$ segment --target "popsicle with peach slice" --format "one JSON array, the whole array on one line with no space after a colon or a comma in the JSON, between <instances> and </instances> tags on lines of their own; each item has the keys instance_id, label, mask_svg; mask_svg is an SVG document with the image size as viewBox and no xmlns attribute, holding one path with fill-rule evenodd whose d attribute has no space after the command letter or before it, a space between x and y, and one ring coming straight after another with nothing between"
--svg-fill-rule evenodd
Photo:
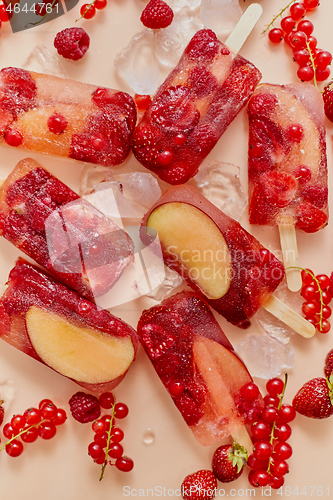
<instances>
[{"instance_id":1,"label":"popsicle with peach slice","mask_svg":"<svg viewBox=\"0 0 333 500\"><path fill-rule=\"evenodd\" d=\"M129 236L112 221L86 201L79 198L77 194L32 159L26 159L19 162L0 188L0 234L55 276L60 281L90 300L107 292L121 276L124 270L133 261L133 244Z\"/></svg>"},{"instance_id":2,"label":"popsicle with peach slice","mask_svg":"<svg viewBox=\"0 0 333 500\"><path fill-rule=\"evenodd\" d=\"M151 208L143 219L140 234L142 241L147 244L152 238L154 231L158 233L165 263L180 274L195 291L232 324L245 329L250 325L250 319L262 305L304 337L314 336L315 330L312 325L282 302L275 298L272 293L283 279L285 275L283 264L265 248L237 222L226 215L190 185L171 187Z\"/></svg>"},{"instance_id":3,"label":"popsicle with peach slice","mask_svg":"<svg viewBox=\"0 0 333 500\"><path fill-rule=\"evenodd\" d=\"M299 267L295 228L311 233L318 231L328 224L327 160L326 156L325 119L323 102L321 94L313 85L300 83L288 85L260 84L249 101L248 112L250 125L249 132L249 220L253 224L278 226L279 230L288 286L293 291L297 291L301 286L300 271L289 267Z\"/></svg>"},{"instance_id":4,"label":"popsicle with peach slice","mask_svg":"<svg viewBox=\"0 0 333 500\"><path fill-rule=\"evenodd\" d=\"M253 380L248 371L233 349L207 304L193 292L184 291L164 300L161 304L143 312L138 324L138 332L143 346L157 373L184 419L200 443L207 446L223 439L253 420L262 409L263 401L260 394L249 400L244 395L244 387Z\"/></svg>"},{"instance_id":5,"label":"popsicle with peach slice","mask_svg":"<svg viewBox=\"0 0 333 500\"><path fill-rule=\"evenodd\" d=\"M87 162L109 166L116 165L123 162L130 150L130 142L136 121L136 108L132 97L126 93L115 90L16 68L9 67L0 70L0 135L8 145L48 154L64 156Z\"/></svg>"},{"instance_id":6,"label":"popsicle with peach slice","mask_svg":"<svg viewBox=\"0 0 333 500\"><path fill-rule=\"evenodd\" d=\"M259 70L247 60L237 54L262 13L262 7L257 4L251 4L224 45L220 42L212 30L204 29L197 32L187 46L178 64L158 90L135 130L132 141L132 148L135 156L144 166L155 173L163 180L174 185L184 183L195 175L202 161L209 153L238 113L245 105L261 78Z\"/></svg>"},{"instance_id":7,"label":"popsicle with peach slice","mask_svg":"<svg viewBox=\"0 0 333 500\"><path fill-rule=\"evenodd\" d=\"M101 392L112 389L120 383L134 360L138 349L139 341L136 331L123 321L85 299L22 259L19 259L10 273L6 290L0 299L0 337L13 346L91 391Z\"/></svg>"}]
</instances>

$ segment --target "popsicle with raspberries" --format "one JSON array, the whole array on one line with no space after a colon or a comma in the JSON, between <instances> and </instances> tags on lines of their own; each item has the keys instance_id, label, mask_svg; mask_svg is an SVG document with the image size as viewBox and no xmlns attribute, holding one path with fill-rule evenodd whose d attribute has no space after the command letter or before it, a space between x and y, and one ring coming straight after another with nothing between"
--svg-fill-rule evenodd
<instances>
[{"instance_id":1,"label":"popsicle with raspberries","mask_svg":"<svg viewBox=\"0 0 333 500\"><path fill-rule=\"evenodd\" d=\"M166 299L159 305L143 311L138 324L138 332L142 344L155 370L196 439L203 445L208 446L234 433L255 419L262 409L263 401L258 389L253 387L251 375L232 347L206 302L192 292L184 291Z\"/></svg>"},{"instance_id":2,"label":"popsicle with raspberries","mask_svg":"<svg viewBox=\"0 0 333 500\"><path fill-rule=\"evenodd\" d=\"M143 218L139 236L145 244L149 244L157 232L162 250L164 262L181 275L194 290L231 323L241 328L247 328L250 324L250 320L261 305L303 336L310 337L316 332L313 326L272 294L285 276L283 264L266 248L237 222L226 215L190 185L172 186L162 195Z\"/></svg>"},{"instance_id":3,"label":"popsicle with raspberries","mask_svg":"<svg viewBox=\"0 0 333 500\"><path fill-rule=\"evenodd\" d=\"M287 85L277 85L263 84L259 85L250 100L248 105L249 125L249 162L248 166L249 184L249 219L251 224L279 226L282 248L286 268L297 265L297 247L294 227L312 234L328 224L328 198L325 117L322 97L320 91L310 84L299 83ZM301 286L300 271L287 268L287 276L289 287L296 292Z\"/></svg>"},{"instance_id":4,"label":"popsicle with raspberries","mask_svg":"<svg viewBox=\"0 0 333 500\"><path fill-rule=\"evenodd\" d=\"M26 354L50 367L59 373L73 380L81 386L91 391L101 392L112 389L121 382L135 358L140 343L136 331L125 322L93 304L26 261L19 259L9 275L6 289L0 300L0 338Z\"/></svg>"},{"instance_id":5,"label":"popsicle with raspberries","mask_svg":"<svg viewBox=\"0 0 333 500\"><path fill-rule=\"evenodd\" d=\"M81 295L91 300L106 293L120 277L125 269L133 260L133 243L128 234L103 214L69 188L32 159L21 160L0 187L0 234L40 265L49 271L55 278L76 291Z\"/></svg>"},{"instance_id":6,"label":"popsicle with raspberries","mask_svg":"<svg viewBox=\"0 0 333 500\"><path fill-rule=\"evenodd\" d=\"M196 174L201 163L215 145L226 129L246 103L262 77L259 70L251 63L236 53L240 48L262 12L261 7L257 4L252 4L244 14L238 27L224 44L220 42L212 30L204 29L197 32L187 46L178 64L160 87L135 130L132 141L132 148L135 156L144 166L158 175L162 180L174 185L183 184Z\"/></svg>"},{"instance_id":7,"label":"popsicle with raspberries","mask_svg":"<svg viewBox=\"0 0 333 500\"><path fill-rule=\"evenodd\" d=\"M110 166L122 163L130 151L130 142L136 121L136 108L132 97L126 93L115 90L29 71L23 69L8 67L0 70L0 135L8 145L48 154L64 156L91 163Z\"/></svg>"}]
</instances>

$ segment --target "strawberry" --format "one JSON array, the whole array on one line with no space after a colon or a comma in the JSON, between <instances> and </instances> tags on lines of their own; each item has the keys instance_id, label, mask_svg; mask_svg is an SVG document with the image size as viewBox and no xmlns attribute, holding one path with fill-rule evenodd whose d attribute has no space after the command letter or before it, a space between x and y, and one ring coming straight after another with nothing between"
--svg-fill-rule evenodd
<instances>
[{"instance_id":1,"label":"strawberry","mask_svg":"<svg viewBox=\"0 0 333 500\"><path fill-rule=\"evenodd\" d=\"M140 19L146 28L156 29L165 28L171 24L174 15L171 7L166 4L163 0L150 0L149 2L143 11Z\"/></svg>"},{"instance_id":2,"label":"strawberry","mask_svg":"<svg viewBox=\"0 0 333 500\"><path fill-rule=\"evenodd\" d=\"M333 79L331 82L327 84L324 88L323 96L325 113L327 118L332 122L333 122Z\"/></svg>"},{"instance_id":3,"label":"strawberry","mask_svg":"<svg viewBox=\"0 0 333 500\"><path fill-rule=\"evenodd\" d=\"M295 396L292 404L296 411L305 416L319 419L326 418L333 415L333 374L331 374L328 380L322 377L315 378L305 383Z\"/></svg>"},{"instance_id":4,"label":"strawberry","mask_svg":"<svg viewBox=\"0 0 333 500\"><path fill-rule=\"evenodd\" d=\"M196 472L185 477L181 487L182 498L185 500L211 500L215 497L216 493L217 485L217 481L213 473L209 470L201 470Z\"/></svg>"},{"instance_id":5,"label":"strawberry","mask_svg":"<svg viewBox=\"0 0 333 500\"><path fill-rule=\"evenodd\" d=\"M333 371L333 349L331 349L328 353L325 360L325 364L324 368L325 376L329 379Z\"/></svg>"},{"instance_id":6,"label":"strawberry","mask_svg":"<svg viewBox=\"0 0 333 500\"><path fill-rule=\"evenodd\" d=\"M4 401L0 399L0 426L3 422L4 418L4 410L3 405Z\"/></svg>"},{"instance_id":7,"label":"strawberry","mask_svg":"<svg viewBox=\"0 0 333 500\"><path fill-rule=\"evenodd\" d=\"M218 480L224 483L230 482L238 478L243 473L244 466L247 461L247 454L246 449L237 443L235 442L232 444L223 445L216 449L212 459L212 469L214 474Z\"/></svg>"}]
</instances>

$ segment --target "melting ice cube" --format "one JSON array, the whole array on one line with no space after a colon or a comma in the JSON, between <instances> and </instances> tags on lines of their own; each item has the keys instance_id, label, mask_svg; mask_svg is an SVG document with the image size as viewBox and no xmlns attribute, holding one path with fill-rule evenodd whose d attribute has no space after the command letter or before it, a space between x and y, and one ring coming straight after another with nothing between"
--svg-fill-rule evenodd
<instances>
[{"instance_id":1,"label":"melting ice cube","mask_svg":"<svg viewBox=\"0 0 333 500\"><path fill-rule=\"evenodd\" d=\"M184 7L188 7L192 10L194 10L201 5L201 0L174 0L173 10L174 12L178 12L180 10Z\"/></svg>"},{"instance_id":2,"label":"melting ice cube","mask_svg":"<svg viewBox=\"0 0 333 500\"><path fill-rule=\"evenodd\" d=\"M4 401L3 407L4 405L5 412L8 412L11 403L14 397L15 392L15 388L14 384L12 380L4 380L0 382L0 399Z\"/></svg>"},{"instance_id":3,"label":"melting ice cube","mask_svg":"<svg viewBox=\"0 0 333 500\"><path fill-rule=\"evenodd\" d=\"M31 71L46 73L47 74L65 78L69 77L63 67L60 57L51 52L46 46L42 44L38 44L30 53L27 58L23 65L24 68Z\"/></svg>"},{"instance_id":4,"label":"melting ice cube","mask_svg":"<svg viewBox=\"0 0 333 500\"><path fill-rule=\"evenodd\" d=\"M237 166L227 163L215 162L211 164L200 168L198 174L194 177L199 189L206 198L212 203L228 215L238 221L241 217L244 210L247 204L247 197L240 182L239 174L240 170Z\"/></svg>"},{"instance_id":5,"label":"melting ice cube","mask_svg":"<svg viewBox=\"0 0 333 500\"><path fill-rule=\"evenodd\" d=\"M161 83L161 73L155 53L155 40L153 30L147 29L134 35L129 43L116 57L114 63L115 67L122 73L128 84L135 93L146 95L154 94Z\"/></svg>"},{"instance_id":6,"label":"melting ice cube","mask_svg":"<svg viewBox=\"0 0 333 500\"><path fill-rule=\"evenodd\" d=\"M168 66L175 66L178 62L186 46L195 33L204 27L203 23L193 11L189 7L185 6L180 11L175 13L172 23L167 28L157 31L155 36L156 44L156 55L161 64Z\"/></svg>"},{"instance_id":7,"label":"melting ice cube","mask_svg":"<svg viewBox=\"0 0 333 500\"><path fill-rule=\"evenodd\" d=\"M142 275L135 283L135 287L141 295L144 295L157 301L161 301L167 296L176 288L182 283L182 279L179 274L168 267L164 265L164 273L160 265L155 264L148 270L148 274L150 279L150 286L148 291L147 284L145 275Z\"/></svg>"},{"instance_id":8,"label":"melting ice cube","mask_svg":"<svg viewBox=\"0 0 333 500\"><path fill-rule=\"evenodd\" d=\"M252 376L267 379L278 376L284 371L291 369L294 365L294 349L290 344L284 345L272 338L265 335L257 336L253 335L242 342L234 346L235 350L242 359L249 370Z\"/></svg>"},{"instance_id":9,"label":"melting ice cube","mask_svg":"<svg viewBox=\"0 0 333 500\"><path fill-rule=\"evenodd\" d=\"M200 16L206 28L210 28L218 35L225 37L230 34L233 29L239 20L243 13L238 0L202 0L200 11Z\"/></svg>"},{"instance_id":10,"label":"melting ice cube","mask_svg":"<svg viewBox=\"0 0 333 500\"><path fill-rule=\"evenodd\" d=\"M103 182L112 180L113 176L112 169L104 167L96 166L91 166L90 164L86 164L82 170L80 186L80 195L83 196L88 195L94 192L97 185Z\"/></svg>"}]
</instances>

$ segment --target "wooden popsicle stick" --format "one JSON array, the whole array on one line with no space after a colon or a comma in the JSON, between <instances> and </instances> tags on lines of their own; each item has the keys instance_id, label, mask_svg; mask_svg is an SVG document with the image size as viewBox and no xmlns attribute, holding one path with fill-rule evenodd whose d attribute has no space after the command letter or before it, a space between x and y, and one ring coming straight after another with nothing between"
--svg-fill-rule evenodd
<instances>
[{"instance_id":1,"label":"wooden popsicle stick","mask_svg":"<svg viewBox=\"0 0 333 500\"><path fill-rule=\"evenodd\" d=\"M286 270L286 277L287 285L290 290L294 292L299 291L302 285L301 270L299 269L291 269L291 267L299 267L298 258L298 253L296 235L295 226L292 224L282 224L278 226L279 230L281 246L283 258L284 265Z\"/></svg>"},{"instance_id":2,"label":"wooden popsicle stick","mask_svg":"<svg viewBox=\"0 0 333 500\"><path fill-rule=\"evenodd\" d=\"M236 442L242 446L247 450L249 456L252 452L253 444L250 436L245 426L244 426L239 429L231 434L232 439Z\"/></svg>"},{"instance_id":3,"label":"wooden popsicle stick","mask_svg":"<svg viewBox=\"0 0 333 500\"><path fill-rule=\"evenodd\" d=\"M246 10L229 36L225 42L226 45L236 53L238 53L241 48L252 31L262 14L263 10L260 4L254 3L249 6Z\"/></svg>"},{"instance_id":4,"label":"wooden popsicle stick","mask_svg":"<svg viewBox=\"0 0 333 500\"><path fill-rule=\"evenodd\" d=\"M315 326L310 323L304 318L298 314L286 304L272 294L260 305L265 309L281 321L290 327L296 332L302 336L306 338L310 338L314 336L315 332Z\"/></svg>"}]
</instances>

